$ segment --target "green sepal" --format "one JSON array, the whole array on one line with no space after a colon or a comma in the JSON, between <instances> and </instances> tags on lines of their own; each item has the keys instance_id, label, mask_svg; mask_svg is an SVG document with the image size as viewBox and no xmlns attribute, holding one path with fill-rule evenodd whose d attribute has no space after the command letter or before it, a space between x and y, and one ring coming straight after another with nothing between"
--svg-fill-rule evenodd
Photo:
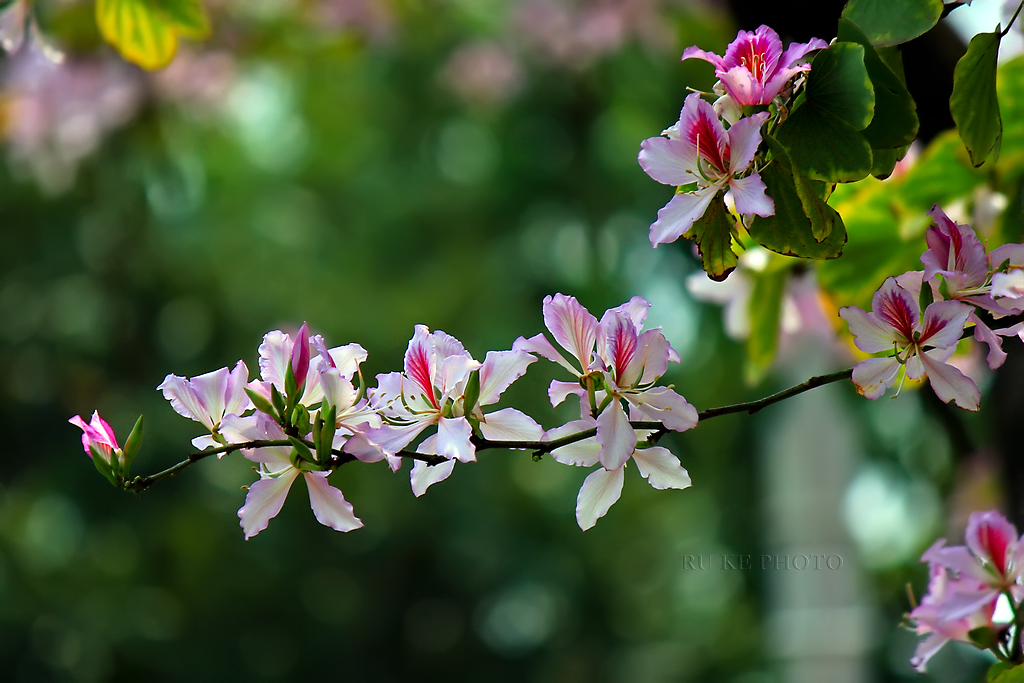
<instances>
[{"instance_id":1,"label":"green sepal","mask_svg":"<svg viewBox=\"0 0 1024 683\"><path fill-rule=\"evenodd\" d=\"M281 421L283 421L287 414L284 398L283 398L275 385L271 383L271 399L274 406Z\"/></svg>"},{"instance_id":2,"label":"green sepal","mask_svg":"<svg viewBox=\"0 0 1024 683\"><path fill-rule=\"evenodd\" d=\"M464 401L463 403L464 415L470 415L479 398L480 392L480 387L479 368L470 374L463 397Z\"/></svg>"},{"instance_id":3,"label":"green sepal","mask_svg":"<svg viewBox=\"0 0 1024 683\"><path fill-rule=\"evenodd\" d=\"M297 455L302 459L312 464L316 464L316 460L313 455L313 454L305 442L293 436L288 436L289 441L293 447L293 453Z\"/></svg>"},{"instance_id":4,"label":"green sepal","mask_svg":"<svg viewBox=\"0 0 1024 683\"><path fill-rule=\"evenodd\" d=\"M92 456L92 461L96 468L110 483L116 487L120 486L119 482L110 464L104 458L102 453L97 450L95 446L90 445L90 449ZM112 461L117 454L111 453Z\"/></svg>"},{"instance_id":5,"label":"green sepal","mask_svg":"<svg viewBox=\"0 0 1024 683\"><path fill-rule=\"evenodd\" d=\"M280 418L279 414L271 402L255 391L247 387L243 389L257 410L271 417L277 422Z\"/></svg>"},{"instance_id":6,"label":"green sepal","mask_svg":"<svg viewBox=\"0 0 1024 683\"><path fill-rule=\"evenodd\" d=\"M312 428L310 421L310 415L308 409L304 406L300 404L295 406L291 412L291 424L296 428L299 433L305 434L310 432Z\"/></svg>"},{"instance_id":7,"label":"green sepal","mask_svg":"<svg viewBox=\"0 0 1024 683\"><path fill-rule=\"evenodd\" d=\"M329 462L331 457L333 446L333 438L336 431L336 406L330 406L326 412L326 417L323 418L323 423L318 440L314 439L317 449L317 460L322 464ZM324 409L327 405L326 398L321 406L320 415L324 415Z\"/></svg>"},{"instance_id":8,"label":"green sepal","mask_svg":"<svg viewBox=\"0 0 1024 683\"><path fill-rule=\"evenodd\" d=\"M992 153L997 160L1002 134L1002 125L996 88L997 60L1001 34L998 30L992 33L979 33L971 39L966 53L958 62L955 68L953 89L950 98L950 110L961 138L975 167L981 166Z\"/></svg>"},{"instance_id":9,"label":"green sepal","mask_svg":"<svg viewBox=\"0 0 1024 683\"><path fill-rule=\"evenodd\" d=\"M889 0L849 0L841 15L857 24L869 38L874 46L892 46L904 43L923 34L932 28L940 20L943 10L943 0L900 0L896 2Z\"/></svg>"},{"instance_id":10,"label":"green sepal","mask_svg":"<svg viewBox=\"0 0 1024 683\"><path fill-rule=\"evenodd\" d=\"M997 635L993 629L987 626L983 626L970 630L967 635L971 642L982 650L986 650L994 646L998 643L998 639Z\"/></svg>"},{"instance_id":11,"label":"green sepal","mask_svg":"<svg viewBox=\"0 0 1024 683\"><path fill-rule=\"evenodd\" d=\"M299 399L297 382L290 361L287 366L285 380L285 389L287 404L289 407L297 405Z\"/></svg>"},{"instance_id":12,"label":"green sepal","mask_svg":"<svg viewBox=\"0 0 1024 683\"><path fill-rule=\"evenodd\" d=\"M738 264L738 255L732 250L733 234L735 227L735 220L719 196L712 199L708 208L702 216L696 220L684 236L696 243L701 257L703 269L712 280L719 281L725 280Z\"/></svg>"},{"instance_id":13,"label":"green sepal","mask_svg":"<svg viewBox=\"0 0 1024 683\"><path fill-rule=\"evenodd\" d=\"M143 416L140 415L127 438L123 451L123 469L122 476L127 477L133 460L139 451L142 443L143 431Z\"/></svg>"},{"instance_id":14,"label":"green sepal","mask_svg":"<svg viewBox=\"0 0 1024 683\"><path fill-rule=\"evenodd\" d=\"M926 282L922 283L921 291L919 295L919 306L922 314L928 306L934 301L934 295L931 286Z\"/></svg>"}]
</instances>

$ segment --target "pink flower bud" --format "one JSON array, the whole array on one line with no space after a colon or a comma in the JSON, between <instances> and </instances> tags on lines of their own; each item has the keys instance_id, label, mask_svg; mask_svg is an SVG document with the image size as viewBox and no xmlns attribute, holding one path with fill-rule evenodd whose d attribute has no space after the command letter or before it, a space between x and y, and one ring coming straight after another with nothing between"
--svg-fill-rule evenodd
<instances>
[{"instance_id":1,"label":"pink flower bud","mask_svg":"<svg viewBox=\"0 0 1024 683\"><path fill-rule=\"evenodd\" d=\"M291 360L291 369L296 382L296 385L299 390L303 389L308 371L310 359L310 350L308 325L304 322L297 334L292 351Z\"/></svg>"}]
</instances>

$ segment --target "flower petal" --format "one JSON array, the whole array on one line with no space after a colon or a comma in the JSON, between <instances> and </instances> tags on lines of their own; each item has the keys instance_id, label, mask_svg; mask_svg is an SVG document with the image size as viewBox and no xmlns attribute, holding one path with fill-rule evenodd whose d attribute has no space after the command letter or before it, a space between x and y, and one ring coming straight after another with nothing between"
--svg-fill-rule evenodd
<instances>
[{"instance_id":1,"label":"flower petal","mask_svg":"<svg viewBox=\"0 0 1024 683\"><path fill-rule=\"evenodd\" d=\"M746 171L751 164L757 149L762 140L760 129L768 115L767 111L741 119L727 130L730 147L730 173L734 174ZM741 210L742 214L751 212Z\"/></svg>"},{"instance_id":2,"label":"flower petal","mask_svg":"<svg viewBox=\"0 0 1024 683\"><path fill-rule=\"evenodd\" d=\"M297 468L292 469L276 477L265 477L253 483L249 488L244 505L237 511L246 541L267 527L269 520L279 513L283 505L292 484L300 472Z\"/></svg>"},{"instance_id":3,"label":"flower petal","mask_svg":"<svg viewBox=\"0 0 1024 683\"><path fill-rule=\"evenodd\" d=\"M852 380L860 394L870 399L876 399L883 395L885 390L893 384L900 367L898 361L894 358L870 358L859 363L853 368Z\"/></svg>"},{"instance_id":4,"label":"flower petal","mask_svg":"<svg viewBox=\"0 0 1024 683\"><path fill-rule=\"evenodd\" d=\"M411 485L413 493L417 497L422 496L430 486L447 478L451 475L457 460L451 459L439 464L431 466L422 461L416 461L411 472Z\"/></svg>"},{"instance_id":5,"label":"flower petal","mask_svg":"<svg viewBox=\"0 0 1024 683\"><path fill-rule=\"evenodd\" d=\"M599 518L605 515L612 505L621 495L624 468L620 468L610 471L602 468L596 470L586 478L578 494L576 510L576 517L580 528L584 531L594 526Z\"/></svg>"},{"instance_id":6,"label":"flower petal","mask_svg":"<svg viewBox=\"0 0 1024 683\"><path fill-rule=\"evenodd\" d=\"M703 216L711 202L722 188L718 185L709 185L692 192L677 193L672 198L658 213L658 219L650 226L650 240L653 246L672 242L689 231L695 221Z\"/></svg>"},{"instance_id":7,"label":"flower petal","mask_svg":"<svg viewBox=\"0 0 1024 683\"><path fill-rule=\"evenodd\" d=\"M535 357L522 350L499 351L489 351L480 370L480 391L478 405L488 405L496 403L501 393L526 372L529 365L536 361Z\"/></svg>"},{"instance_id":8,"label":"flower petal","mask_svg":"<svg viewBox=\"0 0 1024 683\"><path fill-rule=\"evenodd\" d=\"M938 361L932 357L932 351L927 351L919 355L921 362L924 366L931 385L936 394L945 403L952 401L958 406L966 410L975 411L979 410L980 404L980 391L974 382L955 367L946 363Z\"/></svg>"},{"instance_id":9,"label":"flower petal","mask_svg":"<svg viewBox=\"0 0 1024 683\"><path fill-rule=\"evenodd\" d=\"M328 472L305 472L304 476L308 488L310 504L316 518L321 524L342 532L346 532L362 527L363 523L354 514L353 506L346 500L340 490L330 485L327 481Z\"/></svg>"},{"instance_id":10,"label":"flower petal","mask_svg":"<svg viewBox=\"0 0 1024 683\"><path fill-rule=\"evenodd\" d=\"M636 450L632 456L641 475L656 489L683 489L691 486L692 482L686 470L682 467L678 458L665 448L658 446L654 446L649 448Z\"/></svg>"},{"instance_id":11,"label":"flower petal","mask_svg":"<svg viewBox=\"0 0 1024 683\"><path fill-rule=\"evenodd\" d=\"M765 194L766 186L757 173L753 173L743 178L729 180L729 188L734 201L737 212L746 215L756 215L765 217L774 215L775 209L774 201Z\"/></svg>"},{"instance_id":12,"label":"flower petal","mask_svg":"<svg viewBox=\"0 0 1024 683\"><path fill-rule=\"evenodd\" d=\"M696 426L698 421L698 414L695 408L673 390L667 387L654 387L646 391L626 395L626 399L635 407L636 411L646 419L662 422L666 428L675 431L685 431Z\"/></svg>"},{"instance_id":13,"label":"flower petal","mask_svg":"<svg viewBox=\"0 0 1024 683\"><path fill-rule=\"evenodd\" d=\"M491 440L516 441L539 441L543 436L544 430L534 419L514 408L506 408L495 412L486 414L480 422L480 430L485 438Z\"/></svg>"},{"instance_id":14,"label":"flower petal","mask_svg":"<svg viewBox=\"0 0 1024 683\"><path fill-rule=\"evenodd\" d=\"M697 173L698 163L698 155L697 146L685 140L675 140L662 137L653 137L642 141L638 160L641 167L650 177L660 183L675 186L686 185L700 180L701 176Z\"/></svg>"},{"instance_id":15,"label":"flower petal","mask_svg":"<svg viewBox=\"0 0 1024 683\"><path fill-rule=\"evenodd\" d=\"M436 444L437 454L447 458L454 458L464 462L470 462L475 461L475 448L471 442L472 428L468 421L465 417L446 418L442 417L438 422L437 440Z\"/></svg>"},{"instance_id":16,"label":"flower petal","mask_svg":"<svg viewBox=\"0 0 1024 683\"><path fill-rule=\"evenodd\" d=\"M603 412L597 417L597 430L596 439L601 448L600 460L605 469L614 470L621 468L632 454L637 442L637 437L635 431L629 423L621 403L618 399L613 399Z\"/></svg>"},{"instance_id":17,"label":"flower petal","mask_svg":"<svg viewBox=\"0 0 1024 683\"><path fill-rule=\"evenodd\" d=\"M550 342L542 333L528 339L520 336L513 344L513 350L539 354L547 359L557 363L571 372L578 375L581 370L574 368Z\"/></svg>"},{"instance_id":18,"label":"flower petal","mask_svg":"<svg viewBox=\"0 0 1024 683\"><path fill-rule=\"evenodd\" d=\"M854 344L861 350L867 353L874 353L893 350L895 344L904 344L905 340L892 326L885 323L873 314L853 306L841 307L838 314L848 324L850 332L854 337Z\"/></svg>"},{"instance_id":19,"label":"flower petal","mask_svg":"<svg viewBox=\"0 0 1024 683\"><path fill-rule=\"evenodd\" d=\"M581 370L586 371L589 366L596 341L598 322L594 316L573 297L559 293L553 296L544 297L543 314L545 324L557 342L579 361Z\"/></svg>"}]
</instances>

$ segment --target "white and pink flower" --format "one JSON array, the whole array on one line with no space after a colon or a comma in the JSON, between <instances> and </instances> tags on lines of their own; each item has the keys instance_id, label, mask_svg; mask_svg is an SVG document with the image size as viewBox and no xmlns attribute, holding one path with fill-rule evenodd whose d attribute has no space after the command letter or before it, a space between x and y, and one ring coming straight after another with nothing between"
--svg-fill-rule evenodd
<instances>
[{"instance_id":1,"label":"white and pink flower","mask_svg":"<svg viewBox=\"0 0 1024 683\"><path fill-rule=\"evenodd\" d=\"M239 360L234 369L229 371L226 367L189 379L171 374L157 387L177 413L200 423L209 430L210 434L197 437L191 442L199 450L220 444L216 438L222 421L226 415L240 415L252 405L244 391L248 378L248 370L244 362Z\"/></svg>"},{"instance_id":2,"label":"white and pink flower","mask_svg":"<svg viewBox=\"0 0 1024 683\"><path fill-rule=\"evenodd\" d=\"M954 401L959 407L969 410L979 410L980 393L976 385L958 369L947 362L954 352L972 309L958 301L938 301L927 306L923 318L916 297L890 277L873 296L871 313L851 306L841 308L839 314L848 324L857 347L867 353L892 352L888 357L867 359L855 365L852 378L859 392L867 398L878 399L894 383L902 368L911 379L919 379L927 375L936 394L945 402Z\"/></svg>"},{"instance_id":3,"label":"white and pink flower","mask_svg":"<svg viewBox=\"0 0 1024 683\"><path fill-rule=\"evenodd\" d=\"M686 98L678 123L663 132L663 137L650 138L642 142L639 163L646 173L660 183L680 187L696 185L695 189L678 192L659 212L657 221L651 225L650 238L653 246L674 241L688 232L695 221L702 217L710 204L721 192L728 191L732 196L738 214L768 216L774 215L774 202L765 193L765 186L757 172L752 169L755 154L761 142L760 128L769 113L763 112L741 119L726 130L711 104L702 99L699 93L693 93Z\"/></svg>"}]
</instances>

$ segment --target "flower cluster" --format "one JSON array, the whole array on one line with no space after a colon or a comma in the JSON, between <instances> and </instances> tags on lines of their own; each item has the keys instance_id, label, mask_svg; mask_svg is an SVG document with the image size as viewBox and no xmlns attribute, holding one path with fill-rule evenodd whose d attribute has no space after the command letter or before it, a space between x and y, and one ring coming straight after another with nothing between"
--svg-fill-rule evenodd
<instances>
[{"instance_id":1,"label":"flower cluster","mask_svg":"<svg viewBox=\"0 0 1024 683\"><path fill-rule=\"evenodd\" d=\"M418 325L406 351L403 371L378 374L376 387L364 388L360 368L368 353L356 343L329 349L321 336L311 335L305 323L293 337L279 330L268 332L259 348L260 377L251 381L244 361L191 379L169 374L158 388L176 412L201 424L207 432L192 441L203 457L238 451L255 464L259 478L250 487L238 515L246 539L258 534L281 509L293 483L301 476L307 487L311 507L318 522L342 532L363 526L340 490L327 482L330 474L346 462L386 462L397 472L405 459L415 460L410 483L416 497L451 474L456 462L474 462L479 449L500 447L550 453L557 462L600 467L586 479L579 496L576 516L583 530L592 527L618 497L629 458L655 488L686 488L691 480L674 455L654 442L667 431L684 431L697 425L697 411L670 387L655 385L678 355L658 329L642 329L649 304L639 297L605 313L600 322L573 298L559 294L544 300L544 320L552 336L574 359L569 363L542 334L529 339L519 338L511 350L488 353L481 364L453 336ZM552 381L549 394L555 406L571 394L581 398L581 418L546 432L533 418L514 408L490 409L535 360L534 352L559 363L571 371L575 382ZM109 425L96 414L88 425L78 415L70 421L83 430L83 447L113 484L139 491L152 481L128 478L130 461L138 447L141 419L122 452Z\"/></svg>"},{"instance_id":2,"label":"flower cluster","mask_svg":"<svg viewBox=\"0 0 1024 683\"><path fill-rule=\"evenodd\" d=\"M682 59L702 59L713 64L718 81L714 90L720 96L713 106L697 92L686 97L678 122L658 136L642 141L639 163L646 173L659 183L676 186L678 190L650 227L650 239L654 247L688 235L694 223L702 217L712 202L724 192L729 196L737 213L746 216L772 216L776 212L773 200L765 194L766 188L757 171L756 156L762 140L760 130L771 115L769 111L749 112L754 106L763 109L777 99L793 96L795 79L811 67L802 61L810 52L828 47L826 42L816 38L805 44L792 44L783 53L781 40L772 29L762 25L754 32L741 31L722 57L692 46L684 51Z\"/></svg>"},{"instance_id":3,"label":"flower cluster","mask_svg":"<svg viewBox=\"0 0 1024 683\"><path fill-rule=\"evenodd\" d=\"M1001 337L1021 333L1022 323L994 330L978 315L981 310L996 320L1024 312L1024 290L1021 286L1024 264L1024 244L1006 244L989 253L970 226L955 223L936 205L929 212L934 222L926 231L927 250L920 256L925 269L888 278L872 299L872 313L852 306L840 309L840 315L848 324L857 347L867 353L889 352L886 357L864 359L853 370L853 380L859 392L870 399L878 398L902 376L918 379L927 376L933 389L942 400L971 411L979 409L980 393L975 383L949 362L966 328L972 326L975 339L988 345L987 362L994 370L1007 358L1001 347Z\"/></svg>"},{"instance_id":4,"label":"flower cluster","mask_svg":"<svg viewBox=\"0 0 1024 683\"><path fill-rule=\"evenodd\" d=\"M1007 600L1013 614L1017 614L1024 595L1024 538L1018 537L1016 528L997 512L989 511L970 515L965 537L966 546L945 546L945 539L940 539L923 554L921 560L928 563L930 578L928 592L909 616L918 634L928 637L918 645L911 663L919 672L923 672L929 659L946 643L952 640L972 643L991 651L1004 662L1011 657L1015 639L1020 637L1014 625L996 619L997 602Z\"/></svg>"}]
</instances>

